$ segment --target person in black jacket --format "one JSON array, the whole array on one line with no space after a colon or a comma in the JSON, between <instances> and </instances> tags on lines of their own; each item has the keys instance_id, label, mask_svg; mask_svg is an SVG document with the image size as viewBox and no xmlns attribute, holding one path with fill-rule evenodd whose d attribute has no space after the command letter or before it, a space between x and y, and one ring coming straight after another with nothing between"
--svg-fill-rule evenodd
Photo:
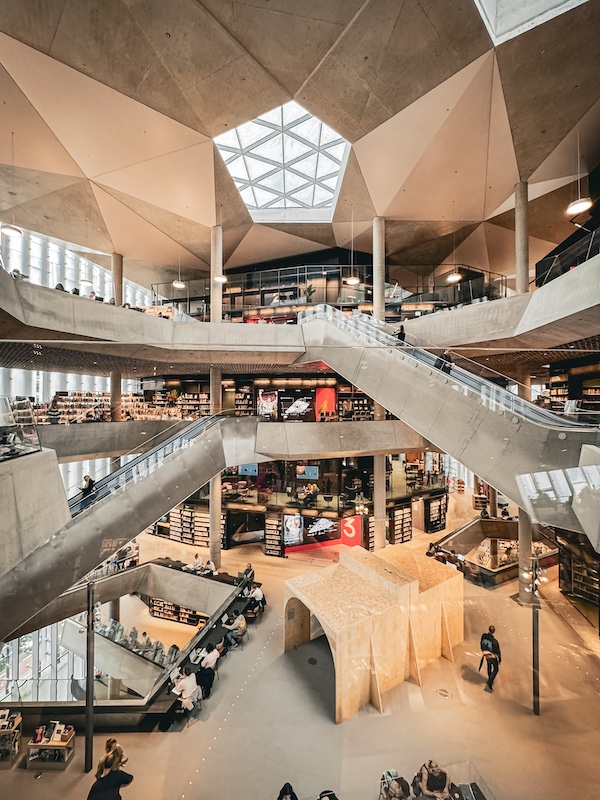
<instances>
[{"instance_id":1,"label":"person in black jacket","mask_svg":"<svg viewBox=\"0 0 600 800\"><path fill-rule=\"evenodd\" d=\"M484 659L486 662L488 679L484 690L488 692L493 692L493 684L499 670L499 666L501 662L501 652L499 644L495 636L495 627L490 625L487 632L483 634L480 641L480 645L482 653L479 669L481 669Z\"/></svg>"},{"instance_id":2,"label":"person in black jacket","mask_svg":"<svg viewBox=\"0 0 600 800\"><path fill-rule=\"evenodd\" d=\"M113 751L106 753L99 763L96 773L96 781L92 786L88 795L88 800L93 800L93 798L102 798L102 800L121 800L120 787L129 785L133 780L132 775L120 769L121 763L120 753Z\"/></svg>"},{"instance_id":3,"label":"person in black jacket","mask_svg":"<svg viewBox=\"0 0 600 800\"><path fill-rule=\"evenodd\" d=\"M279 793L277 800L298 800L297 796L292 787L290 783L285 783Z\"/></svg>"}]
</instances>

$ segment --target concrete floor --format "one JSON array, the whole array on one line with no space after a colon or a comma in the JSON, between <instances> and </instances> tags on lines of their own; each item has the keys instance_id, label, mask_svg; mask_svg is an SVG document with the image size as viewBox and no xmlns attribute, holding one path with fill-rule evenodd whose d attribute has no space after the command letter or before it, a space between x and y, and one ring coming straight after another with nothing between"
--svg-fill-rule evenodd
<instances>
[{"instance_id":1,"label":"concrete floor","mask_svg":"<svg viewBox=\"0 0 600 800\"><path fill-rule=\"evenodd\" d=\"M333 721L333 667L328 647L322 638L287 655L282 654L282 600L284 579L323 566L336 557L335 548L302 553L283 560L264 557L256 544L223 553L223 565L230 573L251 559L269 599L267 611L242 652L239 648L224 660L212 696L183 732L122 734L119 738L127 752L135 782L123 791L124 800L177 800L219 800L232 794L248 800L274 800L284 781L292 782L300 800L308 800L327 787L336 791L340 800L377 800L380 774L393 767L410 780L425 759L434 758L458 771L469 766L479 772L495 800L548 800L594 796L597 755L600 745L600 663L573 628L546 605L541 612L541 717L531 713L531 613L511 599L517 588L513 582L490 591L465 583L466 640L454 651L455 663L441 660L423 671L423 688L407 682L385 695L382 716L369 706L354 718L336 727ZM65 773L45 773L36 781L33 773L16 768L0 774L0 797L47 800L48 796L74 800L86 797L92 778L83 774L83 739L79 737L76 758ZM480 635L490 623L495 623L504 658L493 695L483 692L484 677L477 673ZM94 756L100 757L104 737L98 737ZM415 548L426 547L425 535L411 543Z\"/></svg>"}]
</instances>

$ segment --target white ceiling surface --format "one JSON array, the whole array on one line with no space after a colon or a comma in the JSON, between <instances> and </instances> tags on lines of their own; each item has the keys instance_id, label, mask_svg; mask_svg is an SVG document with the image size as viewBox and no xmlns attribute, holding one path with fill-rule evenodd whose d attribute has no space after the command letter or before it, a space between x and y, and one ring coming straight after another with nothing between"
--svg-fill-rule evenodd
<instances>
[{"instance_id":1,"label":"white ceiling surface","mask_svg":"<svg viewBox=\"0 0 600 800\"><path fill-rule=\"evenodd\" d=\"M160 1L113 0L114 9L91 28L68 4L59 19L46 1L42 21L34 16L35 0L0 6L0 43L0 103L4 111L0 135L0 219L87 248L124 255L126 275L144 285L177 276L179 262L188 278L208 268L211 226L223 222L226 267L351 244L353 216L355 247L370 251L373 214L388 218L388 252L393 264L426 263L402 260L423 245L423 258L447 258L448 246L431 247L436 238L479 225L467 240L476 266L514 271L510 227L483 224L514 206L514 185L519 179L518 164L529 154L531 200L549 194L553 216L564 218L552 195L576 177L577 131L580 139L582 172L600 163L600 89L588 78L582 95L570 84L575 66L550 63L554 44L575 30L591 52L596 16L592 4L563 15L568 3L543 3L558 9L561 17L494 50L471 1L450 4L442 14L432 0L405 0L399 22L397 5L386 0L306 0L301 12L285 3L174 0L169 9ZM217 135L289 101L292 97L335 130L356 132L330 223L254 225L209 135ZM530 0L490 3L484 0L489 15L520 9L533 16ZM538 75L545 88L556 93L556 104L537 103L531 76ZM119 63L110 33L123 43L123 64ZM384 32L386 13L394 19L394 35ZM511 65L527 64L527 72L511 73ZM532 98L525 111L515 100ZM559 142L540 164L549 143ZM405 47L414 39L415 49L409 57ZM548 54L539 52L548 38ZM532 240L532 253L543 248Z\"/></svg>"},{"instance_id":2,"label":"white ceiling surface","mask_svg":"<svg viewBox=\"0 0 600 800\"><path fill-rule=\"evenodd\" d=\"M477 264L483 269L505 275L510 278L514 278L514 234L511 230L486 222L477 227L473 233L465 239L445 261L447 263ZM529 270L531 279L535 276L535 263L546 255L555 245L551 242L544 241L533 237L529 237Z\"/></svg>"}]
</instances>

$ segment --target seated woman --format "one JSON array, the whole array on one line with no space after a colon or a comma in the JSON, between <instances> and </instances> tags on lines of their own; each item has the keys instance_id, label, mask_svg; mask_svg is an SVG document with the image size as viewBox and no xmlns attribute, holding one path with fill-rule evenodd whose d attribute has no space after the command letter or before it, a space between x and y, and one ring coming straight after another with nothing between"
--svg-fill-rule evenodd
<instances>
[{"instance_id":1,"label":"seated woman","mask_svg":"<svg viewBox=\"0 0 600 800\"><path fill-rule=\"evenodd\" d=\"M438 800L447 800L450 796L450 777L448 772L435 761L431 760L422 765L420 774L419 786L423 797L430 798L435 798Z\"/></svg>"}]
</instances>

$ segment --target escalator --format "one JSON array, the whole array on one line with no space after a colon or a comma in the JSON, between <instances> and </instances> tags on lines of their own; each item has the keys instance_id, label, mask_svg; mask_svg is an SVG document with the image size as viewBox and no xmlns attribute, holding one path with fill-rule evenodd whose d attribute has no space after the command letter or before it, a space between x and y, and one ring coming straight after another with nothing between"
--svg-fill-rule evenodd
<instances>
[{"instance_id":1,"label":"escalator","mask_svg":"<svg viewBox=\"0 0 600 800\"><path fill-rule=\"evenodd\" d=\"M436 356L424 349L401 345L370 316L359 314L349 317L329 306L318 306L301 314L300 319L307 351L304 361L322 361L432 443L455 458L519 506L526 508L535 520L587 535L596 550L600 552L600 530L591 510L597 508L600 500L600 462L590 463L589 452L600 445L600 432L597 425L579 423L543 409L454 364L449 373L441 369ZM581 466L583 452L588 452L587 465Z\"/></svg>"},{"instance_id":2,"label":"escalator","mask_svg":"<svg viewBox=\"0 0 600 800\"><path fill-rule=\"evenodd\" d=\"M232 417L226 413L197 421L96 483L94 494L86 498L79 493L69 501L72 520L0 579L0 641L7 640L12 632L123 545L197 490L231 464L269 461L269 457L255 452L257 419L249 417Z\"/></svg>"}]
</instances>

